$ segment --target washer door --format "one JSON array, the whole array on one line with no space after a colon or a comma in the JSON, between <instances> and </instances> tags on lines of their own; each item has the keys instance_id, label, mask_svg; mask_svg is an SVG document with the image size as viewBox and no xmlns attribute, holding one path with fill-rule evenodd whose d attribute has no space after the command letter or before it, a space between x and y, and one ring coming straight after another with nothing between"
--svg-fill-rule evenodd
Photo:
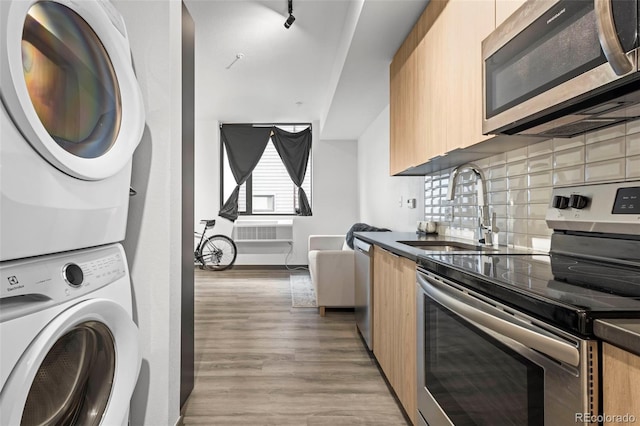
<instances>
[{"instance_id":1,"label":"washer door","mask_svg":"<svg viewBox=\"0 0 640 426\"><path fill-rule=\"evenodd\" d=\"M6 31L2 38L1 69L2 97L8 111L27 141L48 161L63 172L81 179L96 180L112 176L128 163L141 137L144 124L144 114L140 91L132 67L127 39L123 33L124 25L114 9L107 9L98 1L73 2L62 0L30 1L2 1L1 24Z\"/></svg>"},{"instance_id":2,"label":"washer door","mask_svg":"<svg viewBox=\"0 0 640 426\"><path fill-rule=\"evenodd\" d=\"M115 425L126 424L130 401L137 379L140 363L136 327L129 315L122 307L111 301L103 299L93 299L76 304L62 313L46 326L31 344L11 373L7 382L0 395L0 404L4 408L0 414L0 424L29 426L34 425Z\"/></svg>"}]
</instances>

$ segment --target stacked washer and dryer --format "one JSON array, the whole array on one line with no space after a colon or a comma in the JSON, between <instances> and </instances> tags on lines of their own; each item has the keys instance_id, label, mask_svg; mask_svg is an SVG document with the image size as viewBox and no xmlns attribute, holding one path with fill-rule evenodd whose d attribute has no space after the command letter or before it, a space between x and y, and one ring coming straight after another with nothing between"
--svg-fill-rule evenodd
<instances>
[{"instance_id":1,"label":"stacked washer and dryer","mask_svg":"<svg viewBox=\"0 0 640 426\"><path fill-rule=\"evenodd\" d=\"M127 425L130 400L140 368L138 331L132 317L132 292L126 257L121 245L126 229L132 156L144 130L144 112L140 90L134 73L125 25L118 12L107 0L1 0L0 5L0 191L0 425Z\"/></svg>"}]
</instances>

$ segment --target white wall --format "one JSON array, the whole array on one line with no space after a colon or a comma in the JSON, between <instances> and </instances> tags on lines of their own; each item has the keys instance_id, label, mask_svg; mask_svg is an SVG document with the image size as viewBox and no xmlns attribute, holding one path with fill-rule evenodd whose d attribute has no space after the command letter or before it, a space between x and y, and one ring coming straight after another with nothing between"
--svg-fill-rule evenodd
<instances>
[{"instance_id":1,"label":"white wall","mask_svg":"<svg viewBox=\"0 0 640 426\"><path fill-rule=\"evenodd\" d=\"M360 221L374 226L384 227L397 231L414 231L416 227L416 221L424 219L424 177L390 177L389 172L389 136L390 132L389 107L387 106L362 134L358 140L358 185ZM406 200L410 198L416 198L416 209L407 208ZM398 204L402 196L402 206Z\"/></svg>"},{"instance_id":2,"label":"white wall","mask_svg":"<svg viewBox=\"0 0 640 426\"><path fill-rule=\"evenodd\" d=\"M215 120L196 119L195 128L195 193L194 224L197 231L201 232L202 226L199 221L205 219L217 219L216 232L230 235L231 226L227 225L228 220L216 218L220 207L220 135L219 122ZM199 60L196 55L196 65ZM196 99L199 94L196 89Z\"/></svg>"},{"instance_id":3,"label":"white wall","mask_svg":"<svg viewBox=\"0 0 640 426\"><path fill-rule=\"evenodd\" d=\"M268 216L269 219L284 218L294 218L293 252L287 261L291 265L307 265L307 237L312 234L345 234L354 222L358 222L357 181L357 141L318 140L319 130L318 122L313 122L312 162L312 203L313 217L283 216ZM220 204L220 160L219 123L214 120L209 121L199 120L196 124L196 158L195 211L196 229L201 231L200 219L216 219ZM289 250L289 245L278 244L268 248L273 254L239 254L237 265L282 265ZM231 235L232 224L225 219L218 218L216 232ZM241 216L239 220L251 218ZM254 220L265 216L254 216ZM244 251L241 246L238 251Z\"/></svg>"},{"instance_id":4,"label":"white wall","mask_svg":"<svg viewBox=\"0 0 640 426\"><path fill-rule=\"evenodd\" d=\"M139 326L142 363L141 371L131 405L131 425L174 425L179 417L180 357L181 201L181 3L177 1L135 1L115 0L114 4L124 17L130 36L133 60L141 87L147 115L145 133L133 159L132 185L139 193L131 198L127 236L124 244L130 266L134 298L134 319Z\"/></svg>"}]
</instances>

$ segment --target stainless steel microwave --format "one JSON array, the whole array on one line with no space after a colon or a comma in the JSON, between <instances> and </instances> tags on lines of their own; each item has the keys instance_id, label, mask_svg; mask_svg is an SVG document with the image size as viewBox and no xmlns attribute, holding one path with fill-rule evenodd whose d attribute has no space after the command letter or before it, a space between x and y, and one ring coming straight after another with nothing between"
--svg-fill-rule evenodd
<instances>
[{"instance_id":1,"label":"stainless steel microwave","mask_svg":"<svg viewBox=\"0 0 640 426\"><path fill-rule=\"evenodd\" d=\"M483 69L483 134L531 135L554 137L570 137L581 133L640 118L639 25L639 0L529 0L482 42Z\"/></svg>"}]
</instances>

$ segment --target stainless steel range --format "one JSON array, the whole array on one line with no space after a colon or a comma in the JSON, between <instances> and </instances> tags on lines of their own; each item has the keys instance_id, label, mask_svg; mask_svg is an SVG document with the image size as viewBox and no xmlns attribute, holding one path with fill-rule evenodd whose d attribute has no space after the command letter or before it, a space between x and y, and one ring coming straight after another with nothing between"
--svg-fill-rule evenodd
<instances>
[{"instance_id":1,"label":"stainless steel range","mask_svg":"<svg viewBox=\"0 0 640 426\"><path fill-rule=\"evenodd\" d=\"M554 189L546 219L554 231L549 255L459 254L438 254L420 257L417 281L418 296L418 420L429 425L548 425L588 424L601 412L599 377L600 344L593 334L594 319L603 318L640 318L640 181Z\"/></svg>"}]
</instances>

